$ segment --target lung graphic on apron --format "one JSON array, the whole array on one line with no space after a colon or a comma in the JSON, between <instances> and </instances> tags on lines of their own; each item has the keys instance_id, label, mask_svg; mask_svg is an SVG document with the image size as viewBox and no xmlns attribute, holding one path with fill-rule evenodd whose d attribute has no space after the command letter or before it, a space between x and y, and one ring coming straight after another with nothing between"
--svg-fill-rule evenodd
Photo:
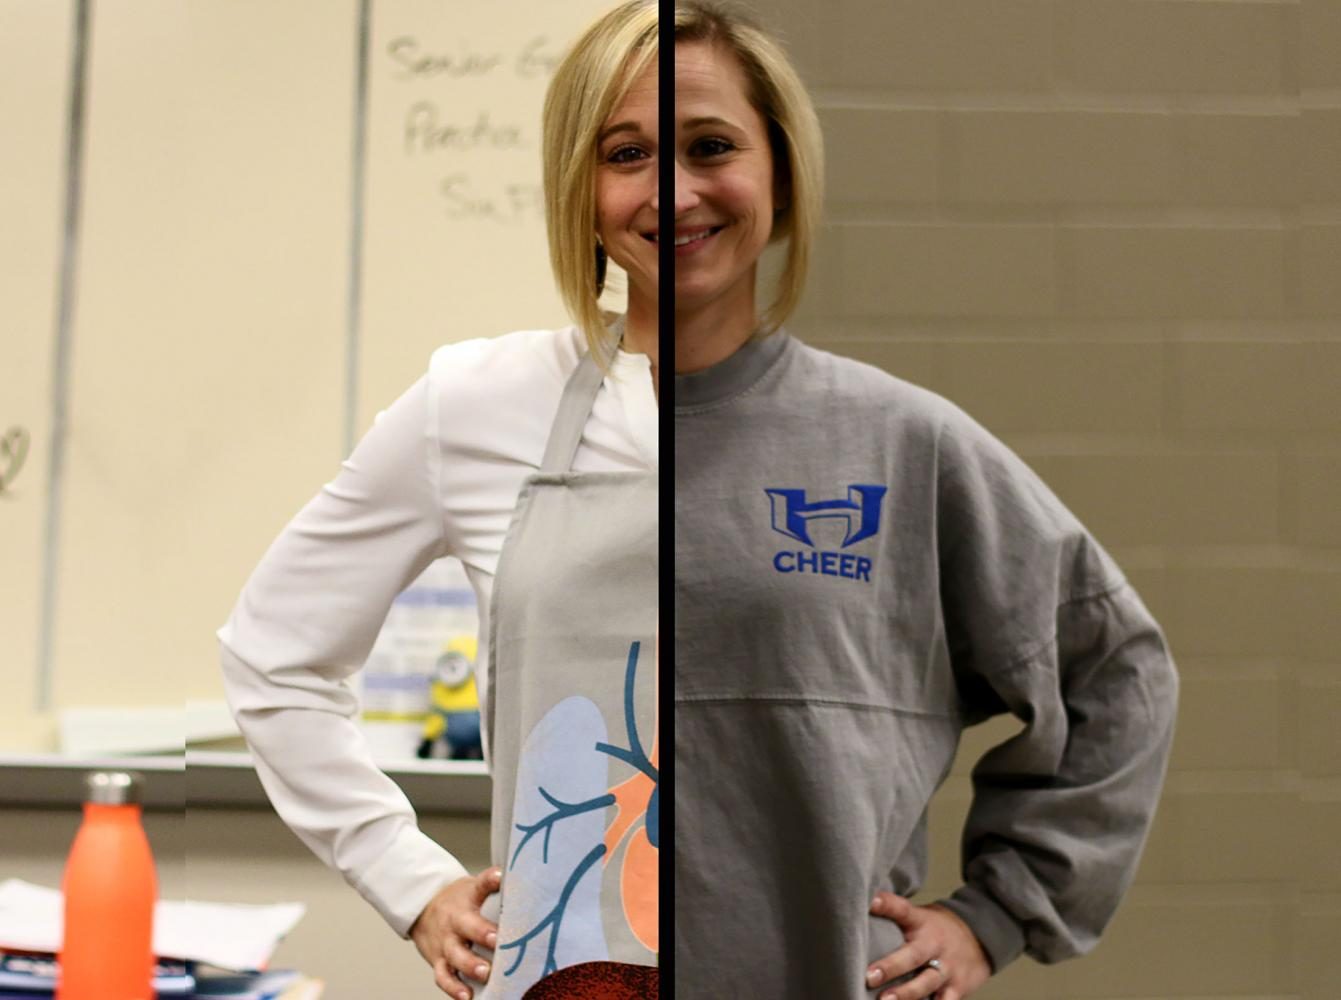
<instances>
[{"instance_id":1,"label":"lung graphic on apron","mask_svg":"<svg viewBox=\"0 0 1341 1000\"><path fill-rule=\"evenodd\" d=\"M486 704L493 791L491 837L492 862L503 869L501 893L490 897L482 912L500 925L491 974L480 1000L568 996L655 996L657 953L658 794L657 659L657 472L573 472L570 467L603 375L587 354L565 387L540 470L523 485L502 552L493 588ZM561 983L584 984L571 994Z\"/></svg>"}]
</instances>

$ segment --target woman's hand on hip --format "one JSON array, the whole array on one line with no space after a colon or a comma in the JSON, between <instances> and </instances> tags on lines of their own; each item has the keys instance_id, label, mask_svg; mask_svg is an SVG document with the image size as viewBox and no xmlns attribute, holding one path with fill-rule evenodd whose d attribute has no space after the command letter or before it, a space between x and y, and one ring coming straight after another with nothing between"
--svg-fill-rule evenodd
<instances>
[{"instance_id":1,"label":"woman's hand on hip","mask_svg":"<svg viewBox=\"0 0 1341 1000\"><path fill-rule=\"evenodd\" d=\"M976 937L966 923L950 910L940 905L918 906L893 893L881 892L874 899L870 913L896 921L903 933L906 942L895 951L874 963L868 968L866 984L870 989L915 972L911 979L877 994L879 1000L921 1000L933 997L937 1000L962 1000L978 990L991 976L991 964Z\"/></svg>"},{"instance_id":2,"label":"woman's hand on hip","mask_svg":"<svg viewBox=\"0 0 1341 1000\"><path fill-rule=\"evenodd\" d=\"M497 943L497 925L484 918L480 911L485 899L501 887L501 868L491 868L477 875L465 877L445 886L432 898L411 927L409 933L419 952L433 968L435 981L440 989L459 1000L469 1000L474 993L464 980L468 977L482 983L488 980L491 964L472 951L472 943L493 950Z\"/></svg>"}]
</instances>

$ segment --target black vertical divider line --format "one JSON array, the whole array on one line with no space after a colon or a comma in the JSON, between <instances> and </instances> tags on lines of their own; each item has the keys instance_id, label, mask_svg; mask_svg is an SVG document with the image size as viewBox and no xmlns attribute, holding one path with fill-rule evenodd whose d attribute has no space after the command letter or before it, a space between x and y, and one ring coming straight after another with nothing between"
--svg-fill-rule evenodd
<instances>
[{"instance_id":1,"label":"black vertical divider line","mask_svg":"<svg viewBox=\"0 0 1341 1000\"><path fill-rule=\"evenodd\" d=\"M351 146L350 226L345 349L345 409L341 460L349 455L355 444L358 414L358 376L360 356L365 190L366 147L371 0L359 0L354 101Z\"/></svg>"},{"instance_id":2,"label":"black vertical divider line","mask_svg":"<svg viewBox=\"0 0 1341 1000\"><path fill-rule=\"evenodd\" d=\"M47 712L52 705L54 636L58 587L63 481L68 420L70 367L80 228L90 0L75 0L65 161L66 176L63 227L52 364L49 463L38 646L36 712Z\"/></svg>"},{"instance_id":3,"label":"black vertical divider line","mask_svg":"<svg viewBox=\"0 0 1341 1000\"><path fill-rule=\"evenodd\" d=\"M661 745L658 782L659 808L659 935L660 993L663 998L674 997L674 833L675 811L674 780L674 699L675 675L674 614L674 285L674 166L675 162L674 91L674 0L662 0L658 28L658 232L658 281L659 483L658 536L659 582L658 609L660 657L658 703Z\"/></svg>"}]
</instances>

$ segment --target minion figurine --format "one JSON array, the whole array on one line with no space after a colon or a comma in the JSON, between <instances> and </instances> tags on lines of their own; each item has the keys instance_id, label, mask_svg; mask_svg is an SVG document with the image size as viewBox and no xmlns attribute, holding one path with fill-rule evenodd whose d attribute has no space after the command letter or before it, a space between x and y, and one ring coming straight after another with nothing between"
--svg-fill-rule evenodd
<instances>
[{"instance_id":1,"label":"minion figurine","mask_svg":"<svg viewBox=\"0 0 1341 1000\"><path fill-rule=\"evenodd\" d=\"M436 663L430 690L431 704L425 723L420 744L416 752L420 759L432 758L435 744L445 736L450 760L482 759L481 730L479 701L474 672L474 663L477 653L476 637L463 635L454 638L446 644Z\"/></svg>"}]
</instances>

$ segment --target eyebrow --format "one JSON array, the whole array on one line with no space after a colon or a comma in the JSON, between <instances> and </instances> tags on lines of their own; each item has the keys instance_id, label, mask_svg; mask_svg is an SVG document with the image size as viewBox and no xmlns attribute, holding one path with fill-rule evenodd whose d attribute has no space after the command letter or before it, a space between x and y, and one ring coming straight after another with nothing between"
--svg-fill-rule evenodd
<instances>
[{"instance_id":1,"label":"eyebrow","mask_svg":"<svg viewBox=\"0 0 1341 1000\"><path fill-rule=\"evenodd\" d=\"M630 120L609 125L598 134L598 145L603 143L612 136L621 132L630 132L641 134L641 126L637 123ZM704 125L717 125L731 127L736 127L730 122L717 116L701 116L686 120L683 124L687 128L694 128Z\"/></svg>"},{"instance_id":2,"label":"eyebrow","mask_svg":"<svg viewBox=\"0 0 1341 1000\"><path fill-rule=\"evenodd\" d=\"M694 128L703 125L718 125L730 127L735 127L732 123L719 117L711 116L701 116L686 120L683 124L687 128Z\"/></svg>"},{"instance_id":3,"label":"eyebrow","mask_svg":"<svg viewBox=\"0 0 1341 1000\"><path fill-rule=\"evenodd\" d=\"M640 127L636 122L630 121L624 121L609 126L600 132L598 138L598 144L604 142L612 135L622 132L628 132L641 133Z\"/></svg>"}]
</instances>

